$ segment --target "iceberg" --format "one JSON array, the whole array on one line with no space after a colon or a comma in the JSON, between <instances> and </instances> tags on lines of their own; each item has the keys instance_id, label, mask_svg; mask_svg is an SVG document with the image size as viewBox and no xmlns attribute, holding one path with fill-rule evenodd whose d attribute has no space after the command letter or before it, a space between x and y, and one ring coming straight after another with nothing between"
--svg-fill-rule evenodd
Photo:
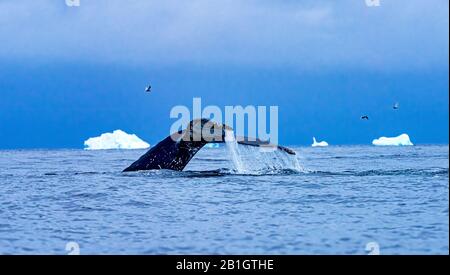
<instances>
[{"instance_id":1,"label":"iceberg","mask_svg":"<svg viewBox=\"0 0 450 275\"><path fill-rule=\"evenodd\" d=\"M128 134L121 130L115 130L114 132L101 134L99 137L94 137L90 138L84 142L85 150L97 150L120 149L145 149L150 147L150 145L138 137L134 134Z\"/></svg>"},{"instance_id":2,"label":"iceberg","mask_svg":"<svg viewBox=\"0 0 450 275\"><path fill-rule=\"evenodd\" d=\"M206 148L218 148L220 147L219 143L209 143L204 146Z\"/></svg>"},{"instance_id":3,"label":"iceberg","mask_svg":"<svg viewBox=\"0 0 450 275\"><path fill-rule=\"evenodd\" d=\"M313 144L310 146L315 147L325 147L329 145L326 141L317 142L314 136L313 138Z\"/></svg>"},{"instance_id":4,"label":"iceberg","mask_svg":"<svg viewBox=\"0 0 450 275\"><path fill-rule=\"evenodd\" d=\"M396 137L381 137L378 139L374 139L372 142L373 145L380 146L412 146L413 144L410 140L409 136L406 134L402 134Z\"/></svg>"}]
</instances>

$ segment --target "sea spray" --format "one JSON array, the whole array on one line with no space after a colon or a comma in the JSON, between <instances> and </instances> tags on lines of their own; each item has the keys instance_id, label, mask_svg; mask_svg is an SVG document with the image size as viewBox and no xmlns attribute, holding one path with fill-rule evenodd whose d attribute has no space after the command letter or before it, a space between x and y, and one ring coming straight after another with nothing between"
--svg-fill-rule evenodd
<instances>
[{"instance_id":1,"label":"sea spray","mask_svg":"<svg viewBox=\"0 0 450 275\"><path fill-rule=\"evenodd\" d=\"M225 139L228 151L237 173L242 174L258 174L267 173L268 171L273 172L283 170L292 170L300 172L304 171L295 155L290 155L280 150L268 150L263 147L258 147L238 144L234 136L234 132L231 130L226 130Z\"/></svg>"},{"instance_id":2,"label":"sea spray","mask_svg":"<svg viewBox=\"0 0 450 275\"><path fill-rule=\"evenodd\" d=\"M300 165L296 155L290 155L280 150L265 150L261 147L257 147L244 145L238 145L239 158L242 164L242 169L248 173L258 173L256 174L265 173L268 171L272 171L274 172L282 170L304 171Z\"/></svg>"},{"instance_id":3,"label":"sea spray","mask_svg":"<svg viewBox=\"0 0 450 275\"><path fill-rule=\"evenodd\" d=\"M238 173L244 173L244 170L240 156L238 145L238 144L235 138L234 133L232 130L225 130L225 140L227 148L233 162L234 166Z\"/></svg>"}]
</instances>

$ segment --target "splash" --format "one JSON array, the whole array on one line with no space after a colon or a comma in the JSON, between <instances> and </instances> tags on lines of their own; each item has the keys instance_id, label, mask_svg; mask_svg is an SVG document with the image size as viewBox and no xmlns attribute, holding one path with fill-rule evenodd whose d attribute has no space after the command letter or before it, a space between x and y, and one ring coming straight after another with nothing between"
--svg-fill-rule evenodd
<instances>
[{"instance_id":1,"label":"splash","mask_svg":"<svg viewBox=\"0 0 450 275\"><path fill-rule=\"evenodd\" d=\"M232 161L237 172L240 173L245 173L244 167L241 159L238 144L235 138L234 133L232 130L225 130L225 142Z\"/></svg>"},{"instance_id":2,"label":"splash","mask_svg":"<svg viewBox=\"0 0 450 275\"><path fill-rule=\"evenodd\" d=\"M226 130L225 139L226 145L235 169L238 174L256 174L275 173L278 171L290 170L298 172L303 172L304 170L301 166L296 156L297 155L291 155L279 150L269 150L258 147L238 144L234 136L234 132L230 130Z\"/></svg>"}]
</instances>

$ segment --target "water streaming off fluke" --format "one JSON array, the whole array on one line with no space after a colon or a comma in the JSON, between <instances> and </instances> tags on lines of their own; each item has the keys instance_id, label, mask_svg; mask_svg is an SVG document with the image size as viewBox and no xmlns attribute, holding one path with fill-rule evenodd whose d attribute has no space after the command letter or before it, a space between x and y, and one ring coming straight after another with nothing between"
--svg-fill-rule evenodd
<instances>
[{"instance_id":1,"label":"water streaming off fluke","mask_svg":"<svg viewBox=\"0 0 450 275\"><path fill-rule=\"evenodd\" d=\"M225 142L232 162L237 173L242 174L260 174L282 170L304 171L298 160L296 155L290 155L285 152L275 148L259 147L238 144L232 130L226 130L225 135Z\"/></svg>"}]
</instances>

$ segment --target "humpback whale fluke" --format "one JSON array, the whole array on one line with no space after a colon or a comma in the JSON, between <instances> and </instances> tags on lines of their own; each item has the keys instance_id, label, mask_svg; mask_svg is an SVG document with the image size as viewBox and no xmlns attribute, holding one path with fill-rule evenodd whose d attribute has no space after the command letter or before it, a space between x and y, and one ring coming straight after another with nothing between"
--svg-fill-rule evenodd
<instances>
[{"instance_id":1,"label":"humpback whale fluke","mask_svg":"<svg viewBox=\"0 0 450 275\"><path fill-rule=\"evenodd\" d=\"M123 171L124 172L147 170L167 169L171 170L182 171L188 163L200 149L208 143L221 143L225 141L226 130L232 131L232 128L226 125L216 123L207 119L197 119L190 122L188 128L172 134L153 147L145 154ZM238 143L252 146L271 147L276 146L269 143L256 139L253 141L246 137L242 138L237 137ZM281 146L277 146L278 149L290 154L295 155L294 151L288 148ZM205 125L206 126L209 131L204 130Z\"/></svg>"}]
</instances>

